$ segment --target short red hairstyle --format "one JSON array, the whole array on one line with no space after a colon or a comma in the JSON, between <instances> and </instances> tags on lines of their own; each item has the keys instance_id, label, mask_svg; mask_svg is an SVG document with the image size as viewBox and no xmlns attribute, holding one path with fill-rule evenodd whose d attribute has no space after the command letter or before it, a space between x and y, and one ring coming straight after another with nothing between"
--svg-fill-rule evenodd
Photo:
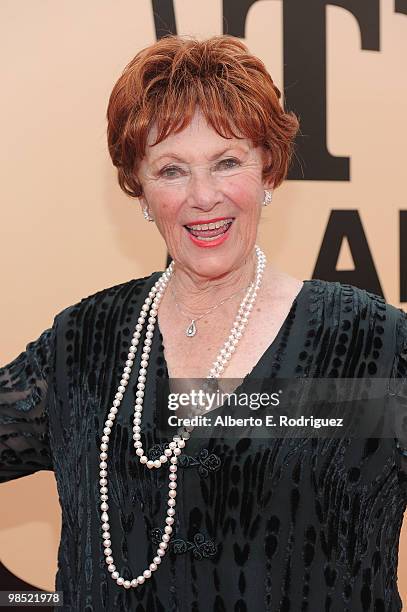
<instances>
[{"instance_id":1,"label":"short red hairstyle","mask_svg":"<svg viewBox=\"0 0 407 612\"><path fill-rule=\"evenodd\" d=\"M272 179L276 189L287 176L299 124L294 112L286 113L280 104L281 93L274 83L263 62L250 53L246 45L239 39L229 35L214 36L202 41L186 36L169 35L140 51L129 63L116 83L110 96L107 111L107 132L109 153L118 171L119 185L124 192L133 197L142 196L142 189L137 179L136 172L139 162L145 154L148 132L155 121L158 129L155 145L172 133L178 132L189 124L198 105L211 126L223 137L247 137L255 147L261 145L270 152L271 162L266 164L263 170L263 180Z\"/></svg>"}]
</instances>

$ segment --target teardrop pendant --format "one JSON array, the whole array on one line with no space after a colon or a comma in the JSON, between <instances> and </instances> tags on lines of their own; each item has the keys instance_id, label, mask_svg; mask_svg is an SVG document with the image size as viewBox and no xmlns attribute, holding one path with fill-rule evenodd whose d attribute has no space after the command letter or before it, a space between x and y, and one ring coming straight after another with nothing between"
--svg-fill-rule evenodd
<instances>
[{"instance_id":1,"label":"teardrop pendant","mask_svg":"<svg viewBox=\"0 0 407 612\"><path fill-rule=\"evenodd\" d=\"M186 330L186 333L187 337L191 337L195 336L196 332L196 327L195 322L193 319L191 323Z\"/></svg>"}]
</instances>

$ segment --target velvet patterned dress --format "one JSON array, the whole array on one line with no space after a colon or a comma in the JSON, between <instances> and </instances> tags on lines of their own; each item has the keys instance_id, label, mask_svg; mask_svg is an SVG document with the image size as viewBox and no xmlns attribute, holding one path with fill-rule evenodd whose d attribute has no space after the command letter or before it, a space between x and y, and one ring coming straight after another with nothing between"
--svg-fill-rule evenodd
<instances>
[{"instance_id":1,"label":"velvet patterned dress","mask_svg":"<svg viewBox=\"0 0 407 612\"><path fill-rule=\"evenodd\" d=\"M88 612L116 611L155 612L395 612L403 609L396 582L399 538L407 497L406 442L397 438L342 439L336 438L237 439L230 443L218 438L199 439L199 429L194 430L179 460L176 516L169 548L156 572L139 587L127 590L114 583L107 569L102 546L99 489L99 454L103 428L120 380L132 336L143 301L161 272L99 291L56 314L52 326L0 371L0 480L4 482L45 469L55 472L62 515L62 529L55 589L64 592L63 611ZM407 373L407 314L378 296L350 285L313 279L305 282L278 334L247 378L289 377L380 377L395 381L400 394L405 388ZM161 537L168 499L168 464L158 470L148 470L137 461L131 435L140 350L112 430L108 451L110 527L115 564L121 576L131 580L149 566ZM167 442L156 435L158 405L154 381L168 378L162 336L156 324L152 343L145 394L142 428L143 445L152 460L162 454Z\"/></svg>"}]
</instances>

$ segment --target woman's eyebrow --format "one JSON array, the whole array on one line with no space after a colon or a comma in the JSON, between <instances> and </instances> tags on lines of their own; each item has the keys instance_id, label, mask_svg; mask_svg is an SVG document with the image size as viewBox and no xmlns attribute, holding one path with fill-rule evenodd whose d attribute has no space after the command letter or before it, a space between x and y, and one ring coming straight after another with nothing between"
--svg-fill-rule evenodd
<instances>
[{"instance_id":1,"label":"woman's eyebrow","mask_svg":"<svg viewBox=\"0 0 407 612\"><path fill-rule=\"evenodd\" d=\"M211 162L219 157L230 151L239 151L243 153L247 153L248 149L238 144L227 147L226 149L225 149L215 154L211 157L209 158Z\"/></svg>"},{"instance_id":2,"label":"woman's eyebrow","mask_svg":"<svg viewBox=\"0 0 407 612\"><path fill-rule=\"evenodd\" d=\"M161 155L156 159L151 162L153 163L157 163L161 160L165 158L169 158L179 160L177 161L183 162L184 160L175 154L170 153L166 153Z\"/></svg>"},{"instance_id":3,"label":"woman's eyebrow","mask_svg":"<svg viewBox=\"0 0 407 612\"><path fill-rule=\"evenodd\" d=\"M243 154L248 152L247 148L243 148L240 144L235 146L232 146L222 150L209 157L209 161L212 161L223 155L228 152L234 150L240 150ZM174 153L169 152L159 156L157 159L153 160L153 163L157 163L161 160L165 158L170 158L182 162L186 161Z\"/></svg>"}]
</instances>

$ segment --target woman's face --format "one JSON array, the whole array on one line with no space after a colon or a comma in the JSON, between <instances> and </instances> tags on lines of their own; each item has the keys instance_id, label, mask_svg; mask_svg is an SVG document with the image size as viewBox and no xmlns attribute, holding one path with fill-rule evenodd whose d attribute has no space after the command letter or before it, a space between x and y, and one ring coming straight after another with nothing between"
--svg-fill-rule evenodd
<instances>
[{"instance_id":1,"label":"woman's face","mask_svg":"<svg viewBox=\"0 0 407 612\"><path fill-rule=\"evenodd\" d=\"M137 175L143 189L142 204L146 205L167 245L167 249L177 265L191 272L207 278L216 278L242 266L254 248L265 188L270 187L262 182L262 171L265 160L263 149L259 147L254 148L248 139L224 139L209 125L198 108L191 122L182 132L172 134L155 146L150 146L156 136L155 126L150 132L147 143L146 154L139 166ZM208 223L215 223L221 227L214 227L204 228Z\"/></svg>"}]
</instances>

